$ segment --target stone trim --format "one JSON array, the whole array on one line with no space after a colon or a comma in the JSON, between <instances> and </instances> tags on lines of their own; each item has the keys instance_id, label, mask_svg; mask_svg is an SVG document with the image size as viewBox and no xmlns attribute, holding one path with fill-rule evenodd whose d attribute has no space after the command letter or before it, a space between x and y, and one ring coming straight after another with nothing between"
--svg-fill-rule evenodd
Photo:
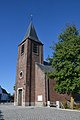
<instances>
[{"instance_id":1,"label":"stone trim","mask_svg":"<svg viewBox=\"0 0 80 120\"><path fill-rule=\"evenodd\" d=\"M29 106L29 102L25 102L25 106ZM35 106L35 103L33 102L31 102L31 106Z\"/></svg>"},{"instance_id":2,"label":"stone trim","mask_svg":"<svg viewBox=\"0 0 80 120\"><path fill-rule=\"evenodd\" d=\"M21 88L23 87L17 89L17 106L18 104L18 91L21 89L22 91L22 107L23 105L23 88Z\"/></svg>"},{"instance_id":3,"label":"stone trim","mask_svg":"<svg viewBox=\"0 0 80 120\"><path fill-rule=\"evenodd\" d=\"M37 106L42 107L43 106L43 102L35 102L35 106Z\"/></svg>"}]
</instances>

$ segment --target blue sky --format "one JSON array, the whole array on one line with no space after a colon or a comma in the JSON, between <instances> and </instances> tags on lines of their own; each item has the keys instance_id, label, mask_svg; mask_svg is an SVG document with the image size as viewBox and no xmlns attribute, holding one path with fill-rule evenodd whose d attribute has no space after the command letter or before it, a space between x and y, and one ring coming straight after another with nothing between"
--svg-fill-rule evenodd
<instances>
[{"instance_id":1,"label":"blue sky","mask_svg":"<svg viewBox=\"0 0 80 120\"><path fill-rule=\"evenodd\" d=\"M13 87L15 83L16 77L16 65L17 61L18 45L23 39L25 35L30 22L30 16L32 13L33 17L33 23L34 25L39 38L43 43L44 45L44 59L46 59L49 54L51 57L52 51L49 47L53 44L52 41L58 42L58 36L65 27L66 24L75 24L79 30L80 28L80 0L0 0L0 85L8 91L8 92L13 93Z\"/></svg>"}]
</instances>

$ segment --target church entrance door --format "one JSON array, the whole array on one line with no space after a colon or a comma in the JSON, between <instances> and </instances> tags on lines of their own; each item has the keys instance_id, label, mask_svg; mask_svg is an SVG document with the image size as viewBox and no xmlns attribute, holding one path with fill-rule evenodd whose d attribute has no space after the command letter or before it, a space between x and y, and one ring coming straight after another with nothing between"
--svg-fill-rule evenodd
<instances>
[{"instance_id":1,"label":"church entrance door","mask_svg":"<svg viewBox=\"0 0 80 120\"><path fill-rule=\"evenodd\" d=\"M18 92L18 105L21 106L22 106L22 89L19 89Z\"/></svg>"}]
</instances>

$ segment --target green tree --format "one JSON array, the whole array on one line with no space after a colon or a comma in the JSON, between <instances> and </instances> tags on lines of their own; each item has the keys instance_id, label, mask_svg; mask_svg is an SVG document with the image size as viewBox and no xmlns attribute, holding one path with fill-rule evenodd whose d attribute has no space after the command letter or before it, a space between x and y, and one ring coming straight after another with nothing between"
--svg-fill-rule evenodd
<instances>
[{"instance_id":1,"label":"green tree","mask_svg":"<svg viewBox=\"0 0 80 120\"><path fill-rule=\"evenodd\" d=\"M59 36L59 40L57 44L56 43L55 48L52 47L54 51L53 54L53 58L50 58L50 59L52 62L52 66L54 67L54 71L53 72L49 74L49 77L54 78L56 80L56 84L55 89L56 91L63 94L67 93L67 94L71 95L71 99L72 101L75 93L80 93L80 37L79 33L77 29L74 25L70 25L72 26L66 26L66 28ZM73 105L72 106L73 108Z\"/></svg>"}]
</instances>

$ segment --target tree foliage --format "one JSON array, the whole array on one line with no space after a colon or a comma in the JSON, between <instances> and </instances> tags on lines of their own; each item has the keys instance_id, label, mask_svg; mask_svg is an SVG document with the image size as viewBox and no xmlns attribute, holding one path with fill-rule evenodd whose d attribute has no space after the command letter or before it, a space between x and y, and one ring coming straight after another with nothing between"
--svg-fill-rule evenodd
<instances>
[{"instance_id":1,"label":"tree foliage","mask_svg":"<svg viewBox=\"0 0 80 120\"><path fill-rule=\"evenodd\" d=\"M59 36L59 40L57 44L55 46L53 54L53 58L50 58L50 59L52 62L52 66L54 67L54 71L48 75L50 76L48 77L54 78L56 81L56 86L55 88L57 92L65 94L64 93L70 94L79 93L80 93L80 37L79 33L77 29L74 25L70 25L72 26L66 26L66 28Z\"/></svg>"}]
</instances>

